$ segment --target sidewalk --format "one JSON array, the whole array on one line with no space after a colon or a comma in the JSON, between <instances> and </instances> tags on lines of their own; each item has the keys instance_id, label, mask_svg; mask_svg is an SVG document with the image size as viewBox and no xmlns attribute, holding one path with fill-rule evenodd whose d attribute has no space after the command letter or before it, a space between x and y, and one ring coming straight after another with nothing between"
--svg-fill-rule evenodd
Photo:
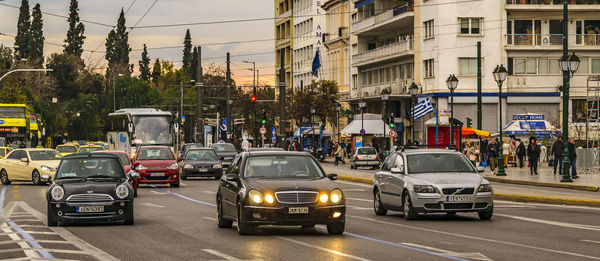
<instances>
[{"instance_id":1,"label":"sidewalk","mask_svg":"<svg viewBox=\"0 0 600 261\"><path fill-rule=\"evenodd\" d=\"M558 172L558 168L555 176L553 173L553 167L548 167L546 162L544 167L538 167L538 175L531 175L528 167L521 168L517 167L509 167L505 169L507 176L501 177L493 175L488 167L483 173L485 178L491 181L514 184L528 185L546 187L551 187L573 189L598 192L600 185L600 174L598 173L591 174L581 173L581 172L577 175L581 178L573 179L573 182L559 182L563 178Z\"/></svg>"}]
</instances>

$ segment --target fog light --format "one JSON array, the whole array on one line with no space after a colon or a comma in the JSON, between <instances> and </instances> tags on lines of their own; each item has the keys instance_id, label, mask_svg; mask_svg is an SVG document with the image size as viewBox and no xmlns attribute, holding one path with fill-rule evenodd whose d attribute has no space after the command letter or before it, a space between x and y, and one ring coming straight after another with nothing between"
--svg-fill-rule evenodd
<instances>
[{"instance_id":1,"label":"fog light","mask_svg":"<svg viewBox=\"0 0 600 261\"><path fill-rule=\"evenodd\" d=\"M123 210L121 209L119 209L118 212L118 214L122 215L123 214Z\"/></svg>"},{"instance_id":2,"label":"fog light","mask_svg":"<svg viewBox=\"0 0 600 261\"><path fill-rule=\"evenodd\" d=\"M58 211L57 214L58 216L62 216L63 215L62 211Z\"/></svg>"},{"instance_id":3,"label":"fog light","mask_svg":"<svg viewBox=\"0 0 600 261\"><path fill-rule=\"evenodd\" d=\"M56 208L60 208L61 204L60 206L60 203L57 203L56 206Z\"/></svg>"},{"instance_id":4,"label":"fog light","mask_svg":"<svg viewBox=\"0 0 600 261\"><path fill-rule=\"evenodd\" d=\"M337 218L341 216L341 212L334 212L333 214L333 218Z\"/></svg>"},{"instance_id":5,"label":"fog light","mask_svg":"<svg viewBox=\"0 0 600 261\"><path fill-rule=\"evenodd\" d=\"M120 206L122 207L126 204L124 202L120 202Z\"/></svg>"},{"instance_id":6,"label":"fog light","mask_svg":"<svg viewBox=\"0 0 600 261\"><path fill-rule=\"evenodd\" d=\"M261 217L260 213L253 213L253 218L258 219L262 218Z\"/></svg>"}]
</instances>

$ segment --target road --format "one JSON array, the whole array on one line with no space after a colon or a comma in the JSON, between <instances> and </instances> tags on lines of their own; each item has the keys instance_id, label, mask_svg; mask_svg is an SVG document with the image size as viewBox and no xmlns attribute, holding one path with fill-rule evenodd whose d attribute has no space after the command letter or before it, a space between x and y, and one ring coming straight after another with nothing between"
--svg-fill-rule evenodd
<instances>
[{"instance_id":1,"label":"road","mask_svg":"<svg viewBox=\"0 0 600 261\"><path fill-rule=\"evenodd\" d=\"M346 232L340 236L331 236L320 226L308 229L281 227L264 227L254 236L240 236L235 229L218 229L216 223L215 193L217 180L186 180L180 188L152 187L141 188L135 202L135 226L90 224L51 228L45 227L46 202L44 194L47 187L27 184L14 184L1 187L0 199L4 208L0 216L0 259L23 258L45 258L91 260L344 260L600 260L600 209L594 208L495 201L495 217L488 221L480 221L475 214L459 214L455 216L431 215L415 221L405 221L400 213L392 212L385 217L374 216L371 189L368 185L338 181L344 191L348 206Z\"/></svg>"}]
</instances>

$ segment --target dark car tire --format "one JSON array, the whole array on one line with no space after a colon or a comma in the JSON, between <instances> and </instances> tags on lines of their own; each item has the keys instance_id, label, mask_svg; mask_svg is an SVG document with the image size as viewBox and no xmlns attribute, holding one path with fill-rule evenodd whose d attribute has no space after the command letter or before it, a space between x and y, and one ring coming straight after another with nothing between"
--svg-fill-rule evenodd
<instances>
[{"instance_id":1,"label":"dark car tire","mask_svg":"<svg viewBox=\"0 0 600 261\"><path fill-rule=\"evenodd\" d=\"M214 179L216 180L220 180L222 176L222 174L218 174L216 175L215 175Z\"/></svg>"},{"instance_id":2,"label":"dark car tire","mask_svg":"<svg viewBox=\"0 0 600 261\"><path fill-rule=\"evenodd\" d=\"M408 220L412 220L416 219L418 215L415 211L412 205L412 200L411 202L410 196L408 192L405 192L403 195L403 211L404 219Z\"/></svg>"},{"instance_id":3,"label":"dark car tire","mask_svg":"<svg viewBox=\"0 0 600 261\"><path fill-rule=\"evenodd\" d=\"M352 169L356 169L356 166L353 164L351 164L350 167Z\"/></svg>"},{"instance_id":4,"label":"dark car tire","mask_svg":"<svg viewBox=\"0 0 600 261\"><path fill-rule=\"evenodd\" d=\"M237 208L237 230L240 235L249 235L253 233L254 231L254 226L251 225L246 222L244 218L244 215L242 215L242 208L240 203L238 201Z\"/></svg>"},{"instance_id":5,"label":"dark car tire","mask_svg":"<svg viewBox=\"0 0 600 261\"><path fill-rule=\"evenodd\" d=\"M492 218L493 214L493 206L490 206L487 210L478 212L478 215L481 220L488 220Z\"/></svg>"},{"instance_id":6,"label":"dark car tire","mask_svg":"<svg viewBox=\"0 0 600 261\"><path fill-rule=\"evenodd\" d=\"M134 210L133 201L131 201L130 206L128 210L128 213L126 219L124 220L124 224L127 225L134 225Z\"/></svg>"},{"instance_id":7,"label":"dark car tire","mask_svg":"<svg viewBox=\"0 0 600 261\"><path fill-rule=\"evenodd\" d=\"M0 173L0 180L3 185L10 185L11 183L11 181L9 180L7 172L4 170L3 169Z\"/></svg>"},{"instance_id":8,"label":"dark car tire","mask_svg":"<svg viewBox=\"0 0 600 261\"><path fill-rule=\"evenodd\" d=\"M176 182L178 183L171 183L170 186L172 188L179 188L180 186L180 182Z\"/></svg>"},{"instance_id":9,"label":"dark car tire","mask_svg":"<svg viewBox=\"0 0 600 261\"><path fill-rule=\"evenodd\" d=\"M217 200L217 219L218 227L221 228L231 228L233 224L233 220L231 220L223 218L222 207L222 203L220 197L218 197Z\"/></svg>"},{"instance_id":10,"label":"dark car tire","mask_svg":"<svg viewBox=\"0 0 600 261\"><path fill-rule=\"evenodd\" d=\"M137 197L138 195L138 185L136 182L136 186L134 188L134 197Z\"/></svg>"},{"instance_id":11,"label":"dark car tire","mask_svg":"<svg viewBox=\"0 0 600 261\"><path fill-rule=\"evenodd\" d=\"M327 230L330 235L342 235L345 229L345 222L340 222L338 223L327 224Z\"/></svg>"},{"instance_id":12,"label":"dark car tire","mask_svg":"<svg viewBox=\"0 0 600 261\"><path fill-rule=\"evenodd\" d=\"M382 202L381 203L381 198L380 193L378 189L376 189L374 195L374 211L376 215L381 216L386 215L387 213L387 209L385 209Z\"/></svg>"},{"instance_id":13,"label":"dark car tire","mask_svg":"<svg viewBox=\"0 0 600 261\"><path fill-rule=\"evenodd\" d=\"M47 226L52 227L54 227L58 225L58 222L53 219L53 213L51 213L51 207L49 203L48 202L47 211Z\"/></svg>"},{"instance_id":14,"label":"dark car tire","mask_svg":"<svg viewBox=\"0 0 600 261\"><path fill-rule=\"evenodd\" d=\"M42 185L43 183L42 181L41 183L41 178L40 174L38 170L34 170L32 173L32 181L34 185Z\"/></svg>"}]
</instances>

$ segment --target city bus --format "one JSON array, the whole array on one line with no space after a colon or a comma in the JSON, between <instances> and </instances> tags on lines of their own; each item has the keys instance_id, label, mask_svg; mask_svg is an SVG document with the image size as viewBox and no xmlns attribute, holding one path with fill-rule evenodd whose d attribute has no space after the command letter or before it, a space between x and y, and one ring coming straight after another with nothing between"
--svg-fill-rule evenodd
<instances>
[{"instance_id":1,"label":"city bus","mask_svg":"<svg viewBox=\"0 0 600 261\"><path fill-rule=\"evenodd\" d=\"M31 122L30 117L32 110L24 104L0 104L0 136L6 140L6 145L15 148L31 147L31 139L30 126Z\"/></svg>"},{"instance_id":2,"label":"city bus","mask_svg":"<svg viewBox=\"0 0 600 261\"><path fill-rule=\"evenodd\" d=\"M175 122L171 113L167 111L163 111L151 108L128 108L126 109L121 109L109 114L107 123L109 130L107 134L108 149L126 151L132 154L133 156L138 146L149 145L161 145L168 146L174 149L175 133Z\"/></svg>"},{"instance_id":3,"label":"city bus","mask_svg":"<svg viewBox=\"0 0 600 261\"><path fill-rule=\"evenodd\" d=\"M29 117L30 119L30 125L29 138L31 142L31 147L35 147L43 145L42 144L42 130L40 127L41 123L39 115L32 114L31 113Z\"/></svg>"}]
</instances>

